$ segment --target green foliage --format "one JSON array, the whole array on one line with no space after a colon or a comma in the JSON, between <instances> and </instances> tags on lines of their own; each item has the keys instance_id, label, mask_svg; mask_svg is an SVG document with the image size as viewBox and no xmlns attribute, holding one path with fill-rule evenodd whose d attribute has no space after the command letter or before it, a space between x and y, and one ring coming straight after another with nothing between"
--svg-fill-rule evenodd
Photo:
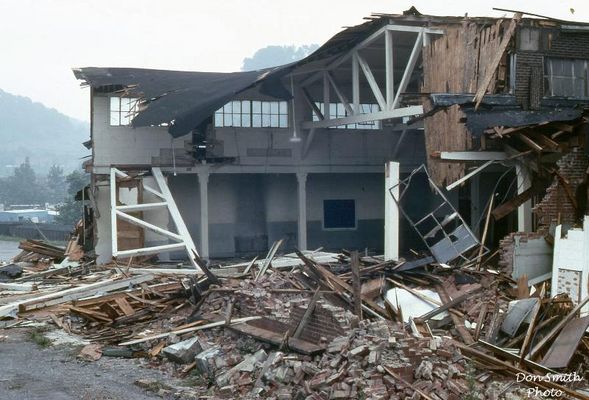
<instances>
[{"instance_id":1,"label":"green foliage","mask_svg":"<svg viewBox=\"0 0 589 400\"><path fill-rule=\"evenodd\" d=\"M289 46L270 46L257 50L251 58L245 58L243 61L242 71L248 71L255 70L286 64L297 61L307 56L317 49L319 46L315 44L310 45L305 45L298 47L293 45Z\"/></svg>"},{"instance_id":2,"label":"green foliage","mask_svg":"<svg viewBox=\"0 0 589 400\"><path fill-rule=\"evenodd\" d=\"M468 363L466 370L466 376L468 392L464 395L464 400L479 400L479 397L477 393L476 380L476 371L472 363Z\"/></svg>"},{"instance_id":3,"label":"green foliage","mask_svg":"<svg viewBox=\"0 0 589 400\"><path fill-rule=\"evenodd\" d=\"M59 214L56 218L56 222L66 225L74 225L82 218L83 210L83 205L81 201L76 201L75 197L78 191L82 190L89 182L89 176L79 171L74 171L65 178L67 185L67 196L66 201L61 204L57 207Z\"/></svg>"},{"instance_id":4,"label":"green foliage","mask_svg":"<svg viewBox=\"0 0 589 400\"><path fill-rule=\"evenodd\" d=\"M47 330L43 328L35 328L29 332L29 339L41 347L47 347L51 345L51 341L43 334Z\"/></svg>"},{"instance_id":5,"label":"green foliage","mask_svg":"<svg viewBox=\"0 0 589 400\"><path fill-rule=\"evenodd\" d=\"M39 204L44 201L44 197L42 193L42 188L38 181L35 173L31 166L28 158L26 158L24 162L14 169L14 172L12 176L5 178L0 182L2 189L0 196L1 202L8 204Z\"/></svg>"},{"instance_id":6,"label":"green foliage","mask_svg":"<svg viewBox=\"0 0 589 400\"><path fill-rule=\"evenodd\" d=\"M65 179L63 168L57 165L52 165L46 178L46 185L47 189L46 196L47 200L46 201L52 204L58 203L64 201L66 194L66 177Z\"/></svg>"}]
</instances>

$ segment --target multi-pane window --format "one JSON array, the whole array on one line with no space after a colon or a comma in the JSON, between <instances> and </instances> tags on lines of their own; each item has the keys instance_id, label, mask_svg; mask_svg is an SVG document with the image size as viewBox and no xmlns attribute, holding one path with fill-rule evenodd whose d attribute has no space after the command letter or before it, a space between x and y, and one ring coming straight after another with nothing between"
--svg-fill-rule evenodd
<instances>
[{"instance_id":1,"label":"multi-pane window","mask_svg":"<svg viewBox=\"0 0 589 400\"><path fill-rule=\"evenodd\" d=\"M367 122L362 122L331 127L329 128L344 129L381 129L380 121L369 121ZM330 119L342 118L350 116L347 111L343 103L329 103ZM360 114L366 114L380 111L378 104L360 104ZM324 116L325 114L325 107L323 102L315 102L316 105ZM313 121L319 121L319 117L313 112Z\"/></svg>"},{"instance_id":2,"label":"multi-pane window","mask_svg":"<svg viewBox=\"0 0 589 400\"><path fill-rule=\"evenodd\" d=\"M138 98L116 97L110 97L110 126L125 126L130 125L132 120L138 112L138 106L139 100Z\"/></svg>"},{"instance_id":3,"label":"multi-pane window","mask_svg":"<svg viewBox=\"0 0 589 400\"><path fill-rule=\"evenodd\" d=\"M286 101L268 101L246 100L236 100L226 104L215 113L215 127L243 127L247 128L251 127L258 128L262 127L281 128L288 128L288 106Z\"/></svg>"},{"instance_id":4,"label":"multi-pane window","mask_svg":"<svg viewBox=\"0 0 589 400\"><path fill-rule=\"evenodd\" d=\"M571 59L553 59L547 58L545 61L545 91L547 96L559 96L579 98L585 98L589 97L588 77L588 64L587 60Z\"/></svg>"}]
</instances>

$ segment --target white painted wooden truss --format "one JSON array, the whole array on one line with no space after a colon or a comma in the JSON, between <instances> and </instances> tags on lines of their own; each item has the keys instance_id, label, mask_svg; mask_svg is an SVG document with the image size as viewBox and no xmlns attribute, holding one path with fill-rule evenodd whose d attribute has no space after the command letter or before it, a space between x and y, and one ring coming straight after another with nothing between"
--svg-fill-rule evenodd
<instances>
[{"instance_id":1,"label":"white painted wooden truss","mask_svg":"<svg viewBox=\"0 0 589 400\"><path fill-rule=\"evenodd\" d=\"M423 113L422 105L403 107L399 108L402 93L406 90L421 52L421 47L426 45L429 41L429 34L444 34L442 30L416 26L407 26L390 24L383 27L371 35L348 52L325 67L323 71L317 72L301 82L304 98L311 106L319 121L307 121L302 124L303 129L325 128L335 126L419 115ZM393 31L404 32L416 32L416 38L398 87L395 91L394 82ZM385 41L385 92L382 92L369 65L359 52L384 35ZM330 71L331 71L350 59L352 60L352 103L346 98ZM371 91L381 110L361 115L360 105L360 69L367 81ZM323 98L324 108L322 113L304 87L323 78ZM340 118L331 118L330 111L330 95L331 89L346 110L348 116Z\"/></svg>"},{"instance_id":2,"label":"white painted wooden truss","mask_svg":"<svg viewBox=\"0 0 589 400\"><path fill-rule=\"evenodd\" d=\"M195 246L167 184L166 180L159 167L152 167L152 173L158 187L157 189L147 185L141 180L142 188L162 201L129 205L117 205L117 178L131 178L128 174L116 168L111 168L110 174L111 226L112 250L113 257L125 257L149 255L185 249L192 265L196 268L198 272L202 272L194 259L194 253L198 254ZM117 222L119 218L139 227L150 230L171 240L173 243L163 245L124 250L118 250L118 239ZM173 221L177 232L173 232L167 229L163 228L131 215L127 213L132 212L153 210L159 208L166 209Z\"/></svg>"}]
</instances>

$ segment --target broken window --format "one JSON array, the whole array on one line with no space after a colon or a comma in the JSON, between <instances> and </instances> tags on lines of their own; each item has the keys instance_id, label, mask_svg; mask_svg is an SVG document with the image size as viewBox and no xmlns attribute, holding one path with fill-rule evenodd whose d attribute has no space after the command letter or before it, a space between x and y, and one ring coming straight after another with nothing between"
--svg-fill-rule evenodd
<instances>
[{"instance_id":1,"label":"broken window","mask_svg":"<svg viewBox=\"0 0 589 400\"><path fill-rule=\"evenodd\" d=\"M351 199L346 199L342 200L323 200L323 225L324 229L355 229L356 227L355 200Z\"/></svg>"},{"instance_id":2,"label":"broken window","mask_svg":"<svg viewBox=\"0 0 589 400\"><path fill-rule=\"evenodd\" d=\"M343 129L381 129L381 121L366 121L368 122L363 122L330 127L330 128ZM343 103L329 103L330 119L341 118L351 116L347 111ZM367 114L380 111L378 104L360 104L360 114ZM315 102L316 105L324 116L325 114L325 107L323 102ZM312 116L313 121L319 121L319 118L314 112Z\"/></svg>"},{"instance_id":3,"label":"broken window","mask_svg":"<svg viewBox=\"0 0 589 400\"><path fill-rule=\"evenodd\" d=\"M255 127L288 128L288 109L286 101L268 101L246 100L235 100L226 104L215 113L215 127Z\"/></svg>"},{"instance_id":4,"label":"broken window","mask_svg":"<svg viewBox=\"0 0 589 400\"><path fill-rule=\"evenodd\" d=\"M585 98L589 97L588 79L588 69L587 60L571 59L553 59L547 58L545 61L545 94L548 96L559 96L579 98Z\"/></svg>"},{"instance_id":5,"label":"broken window","mask_svg":"<svg viewBox=\"0 0 589 400\"><path fill-rule=\"evenodd\" d=\"M110 126L126 126L130 125L132 120L138 112L138 106L139 100L138 98L118 97L110 97Z\"/></svg>"}]
</instances>

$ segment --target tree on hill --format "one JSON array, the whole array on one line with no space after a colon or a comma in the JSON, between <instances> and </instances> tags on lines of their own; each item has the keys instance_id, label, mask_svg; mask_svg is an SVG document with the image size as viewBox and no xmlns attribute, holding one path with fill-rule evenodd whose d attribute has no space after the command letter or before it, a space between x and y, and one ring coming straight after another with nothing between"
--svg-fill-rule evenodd
<instances>
[{"instance_id":1,"label":"tree on hill","mask_svg":"<svg viewBox=\"0 0 589 400\"><path fill-rule=\"evenodd\" d=\"M81 201L76 201L75 197L78 191L82 190L89 182L89 175L78 171L74 171L66 176L67 190L67 197L66 201L57 207L59 214L56 218L55 222L66 225L74 225L82 218L83 212L83 205Z\"/></svg>"},{"instance_id":2,"label":"tree on hill","mask_svg":"<svg viewBox=\"0 0 589 400\"><path fill-rule=\"evenodd\" d=\"M14 169L13 175L3 179L3 189L0 195L1 202L8 205L25 204L40 204L44 203L43 191L41 186L38 182L35 173L30 164L28 156L24 162Z\"/></svg>"},{"instance_id":3,"label":"tree on hill","mask_svg":"<svg viewBox=\"0 0 589 400\"><path fill-rule=\"evenodd\" d=\"M50 168L46 178L46 187L47 191L46 194L47 202L54 204L56 204L64 201L66 196L67 191L66 178L65 179L63 168L59 166L54 164Z\"/></svg>"},{"instance_id":4,"label":"tree on hill","mask_svg":"<svg viewBox=\"0 0 589 400\"><path fill-rule=\"evenodd\" d=\"M297 61L309 55L319 47L317 44L311 44L298 47L293 45L287 46L283 46L273 45L265 47L256 51L252 57L245 58L243 61L242 70L247 71L256 70L286 64Z\"/></svg>"}]
</instances>

